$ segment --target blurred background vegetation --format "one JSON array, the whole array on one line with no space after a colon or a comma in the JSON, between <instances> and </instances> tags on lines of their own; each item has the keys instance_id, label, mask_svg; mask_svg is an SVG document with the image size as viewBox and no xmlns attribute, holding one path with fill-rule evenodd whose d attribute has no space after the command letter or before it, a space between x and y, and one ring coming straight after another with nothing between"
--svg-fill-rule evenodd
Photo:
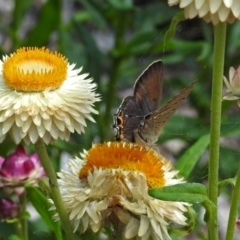
<instances>
[{"instance_id":1,"label":"blurred background vegetation","mask_svg":"<svg viewBox=\"0 0 240 240\"><path fill-rule=\"evenodd\" d=\"M162 59L164 64L164 76L163 99L161 105L170 99L193 81L198 80L187 100L165 126L157 144L160 146L160 152L175 161L189 147L197 141L200 137L209 132L210 100L211 90L213 39L213 31L212 26L198 19L183 21L177 25L175 34L171 40L165 43L163 39L173 17L180 12L179 8L168 7L166 0L151 0L147 1L139 0L48 0L0 0L0 51L2 56L10 53L23 46L45 46L53 50L57 50L67 57L70 63L75 63L78 68L83 66L83 72L88 72L98 86L97 90L101 95L102 101L96 105L100 115L93 116L97 123L88 122L86 133L81 135L73 134L69 142L58 141L48 147L51 158L57 169L63 152L75 155L91 146L93 142L113 141L116 133L112 128L113 118L123 98L133 93L133 85L139 74L153 61ZM220 180L234 176L239 162L240 152L240 127L239 123L240 111L235 102L229 102L223 101L220 171ZM227 33L226 59L224 75L228 78L229 66L238 67L240 56L240 22L229 25ZM207 168L208 156L207 151L198 162L188 180L192 182L205 182L207 178ZM16 147L9 138L0 145L0 155L4 156ZM30 230L44 228L41 220L31 226ZM6 228L4 231L0 230L0 239L8 234ZM32 146L27 146L29 152L35 151ZM197 232L201 237L201 228ZM225 188L227 194L231 189Z\"/></svg>"}]
</instances>

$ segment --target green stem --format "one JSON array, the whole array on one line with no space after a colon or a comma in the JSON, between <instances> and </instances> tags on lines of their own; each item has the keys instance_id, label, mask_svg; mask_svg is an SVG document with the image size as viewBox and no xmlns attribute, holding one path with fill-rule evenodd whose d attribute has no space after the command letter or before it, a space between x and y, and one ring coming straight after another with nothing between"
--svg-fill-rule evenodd
<instances>
[{"instance_id":1,"label":"green stem","mask_svg":"<svg viewBox=\"0 0 240 240\"><path fill-rule=\"evenodd\" d=\"M66 239L70 240L74 240L75 238L72 228L71 223L67 214L62 200L61 197L58 185L57 178L56 174L54 170L51 162L47 153L45 145L41 138L39 139L37 143L35 145L36 150L38 154L44 169L46 173L49 178L49 182L51 190L51 197L55 205L57 211L62 222L62 225L66 235Z\"/></svg>"},{"instance_id":2,"label":"green stem","mask_svg":"<svg viewBox=\"0 0 240 240\"><path fill-rule=\"evenodd\" d=\"M27 201L26 192L25 192L20 196L21 210L21 214L23 217L22 216L20 221L21 227L21 239L26 240L28 240L28 223L27 219L25 215L26 209L26 205Z\"/></svg>"},{"instance_id":3,"label":"green stem","mask_svg":"<svg viewBox=\"0 0 240 240\"><path fill-rule=\"evenodd\" d=\"M214 45L213 68L213 80L212 87L211 110L211 114L210 137L210 149L209 172L209 181L208 192L209 198L217 207L218 189L218 182L219 160L219 154L220 132L221 114L222 92L223 75L224 59L225 50L226 30L226 23L220 23L214 27ZM208 222L208 230L209 240L218 240L217 208L213 208L212 213Z\"/></svg>"},{"instance_id":4,"label":"green stem","mask_svg":"<svg viewBox=\"0 0 240 240\"><path fill-rule=\"evenodd\" d=\"M14 226L16 234L18 235L21 240L25 240L28 239L24 237L23 230L22 222L20 221L16 221L18 222L14 223Z\"/></svg>"},{"instance_id":5,"label":"green stem","mask_svg":"<svg viewBox=\"0 0 240 240\"><path fill-rule=\"evenodd\" d=\"M239 163L239 167L238 171L234 188L232 196L231 205L229 216L227 231L225 240L231 240L233 239L235 226L236 218L238 210L238 203L240 195L240 165Z\"/></svg>"}]
</instances>

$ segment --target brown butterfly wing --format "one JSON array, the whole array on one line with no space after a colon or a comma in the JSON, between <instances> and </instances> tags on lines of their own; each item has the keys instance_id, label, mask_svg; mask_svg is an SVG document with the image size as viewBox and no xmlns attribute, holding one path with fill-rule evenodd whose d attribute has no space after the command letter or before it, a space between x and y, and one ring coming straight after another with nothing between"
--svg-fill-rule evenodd
<instances>
[{"instance_id":1,"label":"brown butterfly wing","mask_svg":"<svg viewBox=\"0 0 240 240\"><path fill-rule=\"evenodd\" d=\"M137 104L141 110L143 116L155 111L157 108L158 110L159 102L160 100L162 95L163 75L163 65L161 60L153 62L141 75L140 75L135 84L134 89L134 97L136 101Z\"/></svg>"},{"instance_id":2,"label":"brown butterfly wing","mask_svg":"<svg viewBox=\"0 0 240 240\"><path fill-rule=\"evenodd\" d=\"M119 110L116 114L116 119L114 124L113 127L117 129L117 131L116 140L120 141L121 140L127 140L131 142L134 142L134 136L133 134L134 130L138 128L143 118L141 111L136 103L134 97L130 96L125 98L120 106Z\"/></svg>"},{"instance_id":3,"label":"brown butterfly wing","mask_svg":"<svg viewBox=\"0 0 240 240\"><path fill-rule=\"evenodd\" d=\"M193 87L195 83L194 81L193 83L188 86L185 88L177 95L172 99L166 103L163 107L148 115L142 120L141 125L139 128L138 133L139 137L147 143L145 144L150 146L154 144L157 140L160 134L162 128L166 122L175 112L189 94Z\"/></svg>"},{"instance_id":4,"label":"brown butterfly wing","mask_svg":"<svg viewBox=\"0 0 240 240\"><path fill-rule=\"evenodd\" d=\"M124 99L118 111L115 115L115 122L113 126L117 131L116 140L122 140L124 139L135 143L134 136L134 130L138 129L142 120L147 113L155 111L158 107L159 101L161 97L162 89L162 61L156 61L149 66L139 77L135 84L134 89L134 96L130 96Z\"/></svg>"}]
</instances>

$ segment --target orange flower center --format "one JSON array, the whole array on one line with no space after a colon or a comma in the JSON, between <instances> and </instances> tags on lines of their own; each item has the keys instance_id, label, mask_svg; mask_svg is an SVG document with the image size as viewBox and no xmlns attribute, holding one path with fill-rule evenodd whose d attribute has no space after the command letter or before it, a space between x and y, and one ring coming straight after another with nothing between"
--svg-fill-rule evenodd
<instances>
[{"instance_id":1,"label":"orange flower center","mask_svg":"<svg viewBox=\"0 0 240 240\"><path fill-rule=\"evenodd\" d=\"M126 171L136 171L140 172L144 174L147 180L149 187L163 187L165 184L163 165L165 165L167 160L161 156L160 156L153 150L149 148L136 145L129 143L119 142L110 142L112 143L97 144L87 152L86 157L86 162L80 171L79 176L80 180L81 179L87 178L89 171L93 172L94 168L111 169L120 169Z\"/></svg>"},{"instance_id":2,"label":"orange flower center","mask_svg":"<svg viewBox=\"0 0 240 240\"><path fill-rule=\"evenodd\" d=\"M3 78L5 82L8 87L18 91L29 92L37 92L42 91L46 89L53 90L61 86L67 75L67 67L68 63L66 58L60 54L56 52L50 52L50 50L45 48L39 48L22 48L18 50L12 54L3 61Z\"/></svg>"}]
</instances>

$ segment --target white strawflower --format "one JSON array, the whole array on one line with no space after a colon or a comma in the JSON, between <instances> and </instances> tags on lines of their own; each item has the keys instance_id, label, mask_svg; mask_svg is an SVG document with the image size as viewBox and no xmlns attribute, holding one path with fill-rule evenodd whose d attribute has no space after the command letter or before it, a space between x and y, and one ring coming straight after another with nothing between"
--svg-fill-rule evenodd
<instances>
[{"instance_id":1,"label":"white strawflower","mask_svg":"<svg viewBox=\"0 0 240 240\"><path fill-rule=\"evenodd\" d=\"M111 229L116 236L125 239L147 239L150 237L157 240L165 240L170 239L168 232L168 227L171 222L181 225L186 225L186 218L184 214L187 210L188 203L178 202L164 201L156 199L148 195L148 189L155 187L160 188L166 186L182 183L184 180L175 178L177 171L171 170L171 163L148 147L142 147L131 143L117 142L110 142L112 143L96 144L90 150L81 155L81 159L77 157L69 161L69 171L58 172L60 192L67 211L76 231L85 232L87 228L91 228L93 232L99 231L101 227L107 227Z\"/></svg>"},{"instance_id":2,"label":"white strawflower","mask_svg":"<svg viewBox=\"0 0 240 240\"><path fill-rule=\"evenodd\" d=\"M17 144L22 140L27 144L36 142L40 137L47 144L59 138L63 140L68 140L72 132L76 131L79 133L83 132L86 125L85 118L94 121L90 114L98 112L92 108L95 101L99 101L99 95L95 93L96 84L92 83L92 79L87 78L88 74L79 74L81 69L74 69L75 65L70 65L65 57L56 52L52 52L45 48L21 48L9 56L5 56L0 63L0 141L3 141L9 132L13 140Z\"/></svg>"}]
</instances>

